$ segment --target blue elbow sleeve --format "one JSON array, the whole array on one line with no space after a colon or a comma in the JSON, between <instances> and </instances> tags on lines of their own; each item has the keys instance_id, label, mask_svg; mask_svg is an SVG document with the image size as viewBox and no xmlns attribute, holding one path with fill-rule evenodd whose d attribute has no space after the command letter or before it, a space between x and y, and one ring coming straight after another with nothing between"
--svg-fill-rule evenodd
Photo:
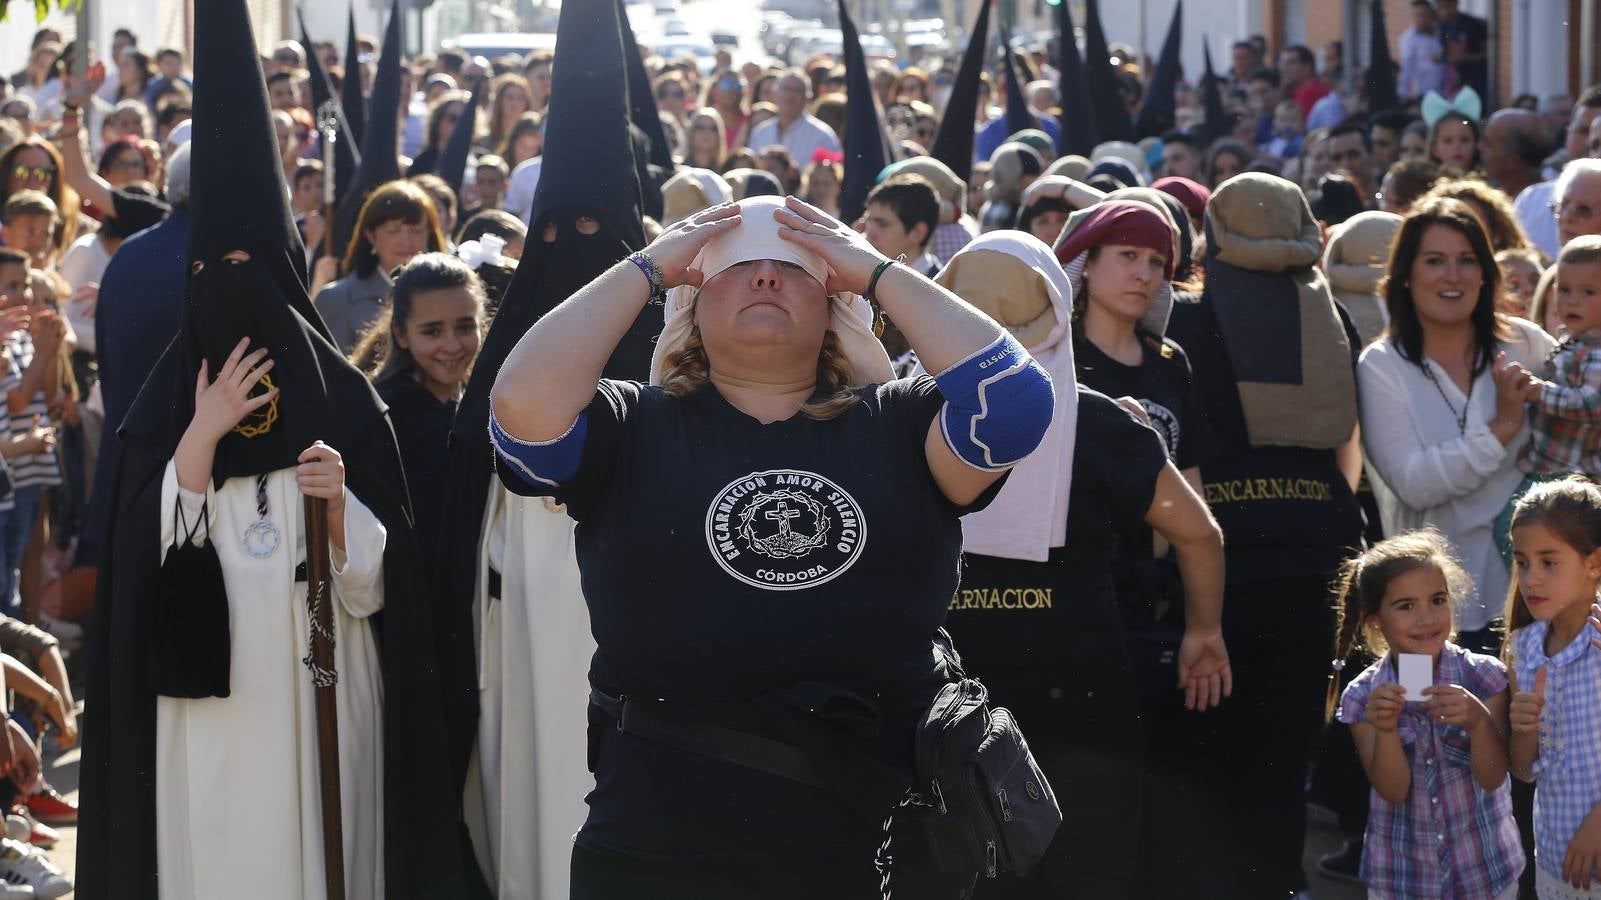
<instances>
[{"instance_id":1,"label":"blue elbow sleeve","mask_svg":"<svg viewBox=\"0 0 1601 900\"><path fill-rule=\"evenodd\" d=\"M941 414L941 427L946 442L959 458L976 468L988 471L1001 471L1017 464L1040 444L1051 422L1055 399L1051 378L1009 333L936 376L936 381L946 402Z\"/></svg>"},{"instance_id":2,"label":"blue elbow sleeve","mask_svg":"<svg viewBox=\"0 0 1601 900\"><path fill-rule=\"evenodd\" d=\"M551 441L539 442L524 441L510 435L500 426L491 406L489 426L491 439L499 464L512 470L531 487L542 492L558 488L578 472L587 431L587 411L581 412L566 433Z\"/></svg>"}]
</instances>

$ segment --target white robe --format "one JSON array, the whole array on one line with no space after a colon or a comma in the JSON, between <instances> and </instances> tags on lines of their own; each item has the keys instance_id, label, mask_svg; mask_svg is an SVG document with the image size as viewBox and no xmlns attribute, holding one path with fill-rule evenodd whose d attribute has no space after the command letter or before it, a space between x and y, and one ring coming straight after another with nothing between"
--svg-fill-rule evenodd
<instances>
[{"instance_id":1,"label":"white robe","mask_svg":"<svg viewBox=\"0 0 1601 900\"><path fill-rule=\"evenodd\" d=\"M588 815L584 798L594 783L587 767L588 662L595 651L574 552L574 522L546 499L515 496L494 482L490 488L480 548L474 619L479 633L480 715L476 785L482 796L468 799L469 808L481 805L482 819L474 835L478 853L500 900L567 900L572 839ZM501 599L487 598L487 568L501 572Z\"/></svg>"},{"instance_id":2,"label":"white robe","mask_svg":"<svg viewBox=\"0 0 1601 900\"><path fill-rule=\"evenodd\" d=\"M160 896L165 900L226 897L232 900L323 900L325 894L315 704L309 669L300 661L307 654L309 629L305 583L294 581L295 566L304 560L303 501L290 468L269 473L266 486L270 521L280 529L281 543L274 554L261 560L246 554L241 537L257 516L254 477L231 478L207 494L209 532L221 562L230 614L230 697L194 699L157 698L157 844ZM345 513L346 553L331 552L335 617L338 713L346 897L355 900L383 898L382 686L378 652L368 617L383 607L382 558L387 532L371 511L347 490ZM168 461L162 489L161 554L174 544L179 493L175 465ZM184 490L185 517L198 523L202 496Z\"/></svg>"}]
</instances>

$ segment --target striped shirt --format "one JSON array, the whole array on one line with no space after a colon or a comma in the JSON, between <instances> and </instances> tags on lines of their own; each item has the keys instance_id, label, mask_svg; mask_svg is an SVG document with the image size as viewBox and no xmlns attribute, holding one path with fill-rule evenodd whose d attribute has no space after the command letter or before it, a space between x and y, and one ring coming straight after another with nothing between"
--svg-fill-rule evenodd
<instances>
[{"instance_id":1,"label":"striped shirt","mask_svg":"<svg viewBox=\"0 0 1601 900\"><path fill-rule=\"evenodd\" d=\"M55 450L34 454L20 455L8 461L14 488L34 486L56 486L63 483ZM15 377L20 382L21 375L34 360L34 347L29 333L23 330L14 333L6 342L5 355L9 372L7 378ZM38 415L41 425L48 426L53 425L42 387L37 391L24 410L10 415L11 436L26 435L32 426L34 417Z\"/></svg>"},{"instance_id":2,"label":"striped shirt","mask_svg":"<svg viewBox=\"0 0 1601 900\"><path fill-rule=\"evenodd\" d=\"M1549 666L1545 688L1545 705L1540 718L1539 753L1533 767L1536 780L1534 821L1537 864L1542 872L1560 878L1568 844L1587 815L1601 800L1601 652L1590 644L1597 634L1586 626L1574 640L1552 656L1544 651L1550 623L1538 620L1514 633L1513 642L1518 685L1534 685L1539 667Z\"/></svg>"},{"instance_id":3,"label":"striped shirt","mask_svg":"<svg viewBox=\"0 0 1601 900\"><path fill-rule=\"evenodd\" d=\"M1407 703L1396 726L1412 773L1407 802L1393 805L1372 790L1360 875L1374 898L1438 898L1442 900L1495 897L1517 882L1526 862L1511 808L1509 780L1493 791L1483 790L1472 773L1468 730L1431 719L1420 703ZM1440 656L1436 684L1459 684L1484 701L1506 690L1508 682L1502 663L1493 657L1472 653L1448 642ZM1387 655L1360 674L1344 691L1338 717L1347 724L1362 723L1369 696L1379 685L1398 681L1393 656Z\"/></svg>"},{"instance_id":4,"label":"striped shirt","mask_svg":"<svg viewBox=\"0 0 1601 900\"><path fill-rule=\"evenodd\" d=\"M20 378L18 372L10 365L9 356L0 353L0 398L20 385ZM0 499L0 513L9 512L15 508L14 491L8 488ZM14 471L10 462L0 458L0 467L4 468L8 481L14 481Z\"/></svg>"},{"instance_id":5,"label":"striped shirt","mask_svg":"<svg viewBox=\"0 0 1601 900\"><path fill-rule=\"evenodd\" d=\"M1588 333L1578 337L1564 339L1549 357L1540 377L1551 384L1542 390L1538 399L1530 408L1531 440L1518 464L1524 473L1536 475L1558 475L1574 472L1601 473L1601 333Z\"/></svg>"}]
</instances>

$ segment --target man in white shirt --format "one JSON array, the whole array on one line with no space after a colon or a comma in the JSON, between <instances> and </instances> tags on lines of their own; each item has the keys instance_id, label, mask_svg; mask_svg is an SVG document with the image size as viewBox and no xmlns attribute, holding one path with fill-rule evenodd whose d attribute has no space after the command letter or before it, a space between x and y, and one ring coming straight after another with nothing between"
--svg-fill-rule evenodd
<instances>
[{"instance_id":1,"label":"man in white shirt","mask_svg":"<svg viewBox=\"0 0 1601 900\"><path fill-rule=\"evenodd\" d=\"M1399 39L1400 59L1400 79L1397 92L1404 99L1422 98L1429 90L1444 93L1447 68L1444 59L1444 51L1439 38L1436 14L1432 4L1426 0L1415 0L1412 5L1413 25L1404 31Z\"/></svg>"},{"instance_id":2,"label":"man in white shirt","mask_svg":"<svg viewBox=\"0 0 1601 900\"><path fill-rule=\"evenodd\" d=\"M789 68L781 75L776 85L775 102L779 110L779 115L760 124L751 132L749 146L756 150L775 144L784 146L797 166L805 167L810 164L816 151L820 148L833 152L841 152L840 142L830 126L805 111L812 97L809 79L803 71L797 68Z\"/></svg>"},{"instance_id":3,"label":"man in white shirt","mask_svg":"<svg viewBox=\"0 0 1601 900\"><path fill-rule=\"evenodd\" d=\"M1515 214L1532 243L1553 260L1558 254L1562 245L1558 237L1557 221L1553 213L1553 205L1557 200L1556 188L1558 179L1554 178L1525 188L1517 197L1514 204ZM1587 155L1589 130L1594 121L1601 119L1601 88L1587 89L1575 105L1566 134L1565 155L1567 160L1579 160Z\"/></svg>"}]
</instances>

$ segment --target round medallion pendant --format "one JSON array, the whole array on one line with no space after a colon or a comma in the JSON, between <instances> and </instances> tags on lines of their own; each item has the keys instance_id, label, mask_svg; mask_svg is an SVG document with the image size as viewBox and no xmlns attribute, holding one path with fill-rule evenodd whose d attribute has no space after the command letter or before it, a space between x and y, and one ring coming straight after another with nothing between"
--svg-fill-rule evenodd
<instances>
[{"instance_id":1,"label":"round medallion pendant","mask_svg":"<svg viewBox=\"0 0 1601 900\"><path fill-rule=\"evenodd\" d=\"M281 535L278 527L265 520L260 520L248 526L243 536L243 544L246 551L251 557L261 559L269 557L277 550L281 542Z\"/></svg>"}]
</instances>

